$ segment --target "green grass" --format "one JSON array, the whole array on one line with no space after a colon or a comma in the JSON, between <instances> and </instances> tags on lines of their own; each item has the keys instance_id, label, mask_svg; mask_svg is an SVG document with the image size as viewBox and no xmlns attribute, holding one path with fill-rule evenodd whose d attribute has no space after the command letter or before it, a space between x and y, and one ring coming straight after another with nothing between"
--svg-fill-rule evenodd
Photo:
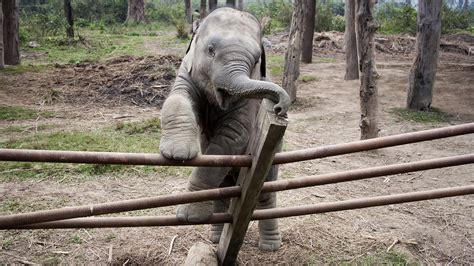
<instances>
[{"instance_id":1,"label":"green grass","mask_svg":"<svg viewBox=\"0 0 474 266\"><path fill-rule=\"evenodd\" d=\"M168 38L171 42L170 46L182 43L183 48L188 40L180 40L173 36L165 33L173 30L172 26L161 23L151 23L146 25L137 24L129 25L122 24L118 25L114 25L103 29L78 28L77 32L80 37L73 40L70 40L62 36L57 36L47 37L40 41L40 46L36 48L22 47L26 54L31 53L36 53L45 54L46 56L39 59L30 60L25 58L25 62L37 64L50 64L54 63L67 64L76 64L86 62L91 62L113 57L124 55L141 56L154 54L150 49L144 49L145 42L155 40L159 35L161 39Z\"/></svg>"},{"instance_id":2,"label":"green grass","mask_svg":"<svg viewBox=\"0 0 474 266\"><path fill-rule=\"evenodd\" d=\"M0 106L0 120L14 121L15 120L26 120L35 119L41 116L41 117L50 118L55 116L56 115L52 112L39 112L31 109L15 106Z\"/></svg>"},{"instance_id":3,"label":"green grass","mask_svg":"<svg viewBox=\"0 0 474 266\"><path fill-rule=\"evenodd\" d=\"M375 265L408 266L408 265L413 266L420 264L413 262L408 259L406 255L395 251L386 252L384 251L376 251L378 252L365 254L354 258L349 260L340 260L338 259L327 262L327 258L310 257L307 264L310 265L319 265L323 264L338 265Z\"/></svg>"},{"instance_id":4,"label":"green grass","mask_svg":"<svg viewBox=\"0 0 474 266\"><path fill-rule=\"evenodd\" d=\"M285 60L284 56L280 55L279 55L269 54L271 55L267 55L266 59L268 68L270 69L270 72L272 76L282 76L284 72L284 64Z\"/></svg>"},{"instance_id":5,"label":"green grass","mask_svg":"<svg viewBox=\"0 0 474 266\"><path fill-rule=\"evenodd\" d=\"M48 197L46 198L28 198L20 199L7 199L0 202L0 213L5 214L11 214L23 212L27 212L56 207L62 207L67 205L71 202L68 197L56 197L54 198Z\"/></svg>"},{"instance_id":6,"label":"green grass","mask_svg":"<svg viewBox=\"0 0 474 266\"><path fill-rule=\"evenodd\" d=\"M380 252L373 254L369 254L359 257L352 261L341 262L340 265L401 265L419 265L409 261L404 254L399 253L391 251L392 252Z\"/></svg>"},{"instance_id":7,"label":"green grass","mask_svg":"<svg viewBox=\"0 0 474 266\"><path fill-rule=\"evenodd\" d=\"M299 78L299 80L303 82L303 83L307 83L313 81L319 81L320 79L314 76L310 75L301 75Z\"/></svg>"},{"instance_id":8,"label":"green grass","mask_svg":"<svg viewBox=\"0 0 474 266\"><path fill-rule=\"evenodd\" d=\"M405 120L413 122L422 123L438 123L445 122L449 121L449 115L436 108L433 108L429 111L415 111L404 108L392 108L390 112Z\"/></svg>"},{"instance_id":9,"label":"green grass","mask_svg":"<svg viewBox=\"0 0 474 266\"><path fill-rule=\"evenodd\" d=\"M45 133L39 133L28 137L17 139L12 139L0 144L0 148L55 150L84 151L125 152L152 153L158 153L160 134L158 119L152 119L140 122L124 123L113 128L106 128L95 130ZM0 165L0 180L21 179L26 179L33 178L37 179L46 178L82 177L99 175L109 173L139 172L140 173L157 173L165 175L188 175L191 168L171 167L135 166L115 165L83 164L43 163L17 162L5 162Z\"/></svg>"},{"instance_id":10,"label":"green grass","mask_svg":"<svg viewBox=\"0 0 474 266\"><path fill-rule=\"evenodd\" d=\"M22 125L24 126L18 125L11 125L4 128L0 128L0 133L7 134L20 133L32 131L42 131L48 129L54 128L55 126L51 124L40 124L36 126L31 126Z\"/></svg>"},{"instance_id":11,"label":"green grass","mask_svg":"<svg viewBox=\"0 0 474 266\"><path fill-rule=\"evenodd\" d=\"M21 64L19 65L9 65L5 67L6 68L0 70L0 74L1 73L20 74L30 72L40 72L48 68L48 67L44 65L25 64Z\"/></svg>"}]
</instances>

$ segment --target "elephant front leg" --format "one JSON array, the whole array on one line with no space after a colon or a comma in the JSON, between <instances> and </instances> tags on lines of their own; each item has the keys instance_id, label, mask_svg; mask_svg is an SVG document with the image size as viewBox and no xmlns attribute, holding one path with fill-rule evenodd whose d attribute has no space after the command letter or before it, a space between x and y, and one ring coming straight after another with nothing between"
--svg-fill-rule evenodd
<instances>
[{"instance_id":1,"label":"elephant front leg","mask_svg":"<svg viewBox=\"0 0 474 266\"><path fill-rule=\"evenodd\" d=\"M165 102L162 109L161 120L162 133L160 143L160 151L165 157L170 159L185 160L191 159L197 156L200 150L198 127L195 113L189 95L178 93L171 93Z\"/></svg>"}]
</instances>

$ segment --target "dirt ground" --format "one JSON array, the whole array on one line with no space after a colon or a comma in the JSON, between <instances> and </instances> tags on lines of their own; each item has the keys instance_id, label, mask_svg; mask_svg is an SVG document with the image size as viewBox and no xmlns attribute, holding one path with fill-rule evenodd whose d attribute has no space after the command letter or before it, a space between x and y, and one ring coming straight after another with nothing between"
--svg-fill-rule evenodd
<instances>
[{"instance_id":1,"label":"dirt ground","mask_svg":"<svg viewBox=\"0 0 474 266\"><path fill-rule=\"evenodd\" d=\"M284 242L280 251L269 253L258 250L257 223L252 223L238 258L239 264L308 264L357 262L359 258L374 254L382 255L391 245L391 250L403 254L411 261L423 264L474 264L474 206L473 195L428 201L308 216L279 219ZM63 114L58 118L41 118L43 122L50 122L64 130L101 127L121 121L132 121L159 116L159 89L167 89L173 80L165 74L152 75L161 65L177 66L179 58L170 57L124 58L110 62L88 65L62 66L37 73L1 74L0 105L18 105ZM0 231L0 261L4 263L121 264L183 264L188 249L197 241L207 241L209 227L205 226L181 227L15 231ZM315 63L301 65L301 74L316 77L312 81L301 83L298 89L298 102L289 112L290 123L285 136L284 150L294 150L359 140L359 82L343 80L345 64L341 48L341 35L329 37L324 45L315 40ZM381 136L465 123L474 122L474 56L446 50L441 53L434 93L433 105L449 115L449 122L421 123L407 121L397 116L392 109L405 106L408 73L414 51L406 46L399 53L378 51L377 58ZM136 172L123 175L106 175L64 180L32 180L0 181L0 197L2 201L13 199L29 202L38 201L52 207L70 206L174 193L185 191L186 175L172 176ZM278 196L280 206L290 206L474 184L474 165L461 166L281 192ZM451 138L280 166L280 178L290 178L471 153L474 149L474 134ZM284 35L269 37L270 54L283 54ZM101 89L107 84L116 85L118 80L126 83L130 94L109 92ZM136 215L153 215L174 214L174 207L132 213ZM20 123L0 121L1 128ZM19 124L35 124L39 121L26 121ZM462 45L474 46L470 39ZM389 41L388 47L398 47ZM127 79L122 78L127 73L132 76ZM176 238L170 253L170 243ZM145 73L141 79L133 77Z\"/></svg>"}]
</instances>

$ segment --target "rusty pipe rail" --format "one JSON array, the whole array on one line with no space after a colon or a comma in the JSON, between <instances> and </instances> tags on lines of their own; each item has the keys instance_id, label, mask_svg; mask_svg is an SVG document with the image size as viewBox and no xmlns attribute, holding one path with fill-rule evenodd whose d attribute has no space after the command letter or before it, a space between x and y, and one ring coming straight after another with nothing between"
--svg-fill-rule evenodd
<instances>
[{"instance_id":1,"label":"rusty pipe rail","mask_svg":"<svg viewBox=\"0 0 474 266\"><path fill-rule=\"evenodd\" d=\"M15 226L73 218L112 213L167 206L186 203L209 200L220 199L240 196L241 188L237 186L193 192L189 192L178 194L128 200L99 204L65 208L2 216L0 216L0 229L4 229L11 226ZM266 182L262 188L262 192L273 192L306 187L371 178L388 175L404 173L474 163L474 153L472 154L405 163L347 171L336 173L319 175L278 181Z\"/></svg>"},{"instance_id":2,"label":"rusty pipe rail","mask_svg":"<svg viewBox=\"0 0 474 266\"><path fill-rule=\"evenodd\" d=\"M192 160L180 161L167 159L159 154L135 153L97 152L88 152L33 150L9 149L0 149L0 161L54 162L63 163L113 164L136 165L179 166L202 166L217 167L221 166L232 167L245 167L251 165L251 157L246 155L225 156L221 155L201 155ZM280 153L276 154L274 160L273 164L282 164L358 152L401 145L467 134L474 133L474 123L466 124L389 136L372 139L332 145L327 146Z\"/></svg>"},{"instance_id":3,"label":"rusty pipe rail","mask_svg":"<svg viewBox=\"0 0 474 266\"><path fill-rule=\"evenodd\" d=\"M280 218L340 211L404 203L465 195L474 194L474 185L469 186L455 187L416 192L403 193L399 194L371 197L333 202L329 202L293 207L288 207L260 210L256 210L252 216L252 220L261 220L273 218ZM178 221L175 216L160 216L156 217L113 217L81 218L66 220L42 223L11 227L8 229L38 229L93 228L116 227L132 227L155 226L169 226L198 224L199 223L190 223ZM199 224L205 224L226 223L232 222L232 216L228 213L221 213L219 214L214 214L210 221Z\"/></svg>"}]
</instances>

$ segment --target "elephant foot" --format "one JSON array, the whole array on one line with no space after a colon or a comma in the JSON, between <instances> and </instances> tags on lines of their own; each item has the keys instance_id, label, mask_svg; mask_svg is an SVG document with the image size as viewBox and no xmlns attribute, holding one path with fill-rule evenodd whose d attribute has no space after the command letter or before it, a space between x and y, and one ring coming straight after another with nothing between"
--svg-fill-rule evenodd
<instances>
[{"instance_id":1,"label":"elephant foot","mask_svg":"<svg viewBox=\"0 0 474 266\"><path fill-rule=\"evenodd\" d=\"M282 240L280 232L278 228L278 221L275 219L271 219L269 220L265 220L259 221L259 230L260 236L259 245L259 249L265 251L274 251L278 250L281 246Z\"/></svg>"},{"instance_id":2,"label":"elephant foot","mask_svg":"<svg viewBox=\"0 0 474 266\"><path fill-rule=\"evenodd\" d=\"M219 243L220 239L223 229L224 224L213 224L212 226L211 224L210 239L213 244L215 244Z\"/></svg>"},{"instance_id":3,"label":"elephant foot","mask_svg":"<svg viewBox=\"0 0 474 266\"><path fill-rule=\"evenodd\" d=\"M270 235L270 232L266 232L266 234L260 234L259 247L260 250L265 251L274 251L278 250L281 246L282 242L281 235L279 231L275 231L277 232L272 232Z\"/></svg>"},{"instance_id":4,"label":"elephant foot","mask_svg":"<svg viewBox=\"0 0 474 266\"><path fill-rule=\"evenodd\" d=\"M204 222L210 220L213 214L213 207L211 201L207 201L205 202L199 202L180 205L178 207L176 216L179 221L196 223L194 222Z\"/></svg>"}]
</instances>

